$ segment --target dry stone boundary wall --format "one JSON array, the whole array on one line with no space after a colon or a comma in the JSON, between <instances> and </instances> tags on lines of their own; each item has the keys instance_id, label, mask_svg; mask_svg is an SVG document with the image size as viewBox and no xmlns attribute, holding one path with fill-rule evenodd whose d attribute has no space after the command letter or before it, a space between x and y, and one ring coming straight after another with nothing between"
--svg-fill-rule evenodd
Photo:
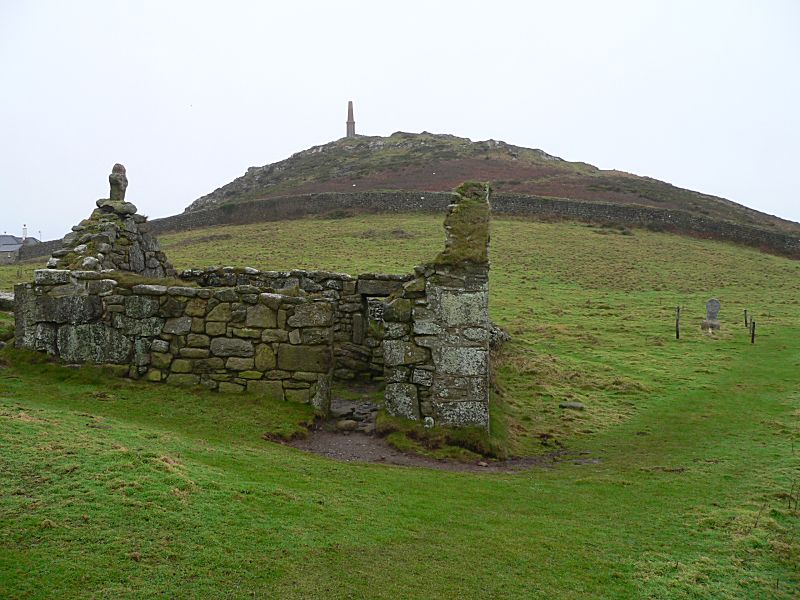
<instances>
[{"instance_id":1,"label":"dry stone boundary wall","mask_svg":"<svg viewBox=\"0 0 800 600\"><path fill-rule=\"evenodd\" d=\"M16 346L47 352L71 363L91 362L129 365L129 376L180 385L202 385L211 389L228 392L249 391L264 396L313 404L321 412L328 412L333 364L332 349L334 304L328 298L306 298L265 292L253 286L241 285L213 289L158 285L121 285L106 273L90 271L38 270L33 283L16 285Z\"/></svg>"},{"instance_id":2,"label":"dry stone boundary wall","mask_svg":"<svg viewBox=\"0 0 800 600\"><path fill-rule=\"evenodd\" d=\"M800 258L800 236L768 229L709 218L684 211L661 209L637 205L626 205L525 195L492 194L492 212L496 214L568 219L589 222L602 222L639 227L653 228L740 243L792 258ZM445 192L423 192L387 191L383 192L323 193L254 200L152 220L150 224L152 232L181 231L222 224L243 224L292 218L350 210L358 212L391 213L419 212L440 213L446 210L452 195Z\"/></svg>"},{"instance_id":3,"label":"dry stone boundary wall","mask_svg":"<svg viewBox=\"0 0 800 600\"><path fill-rule=\"evenodd\" d=\"M684 211L661 209L636 205L626 205L525 195L497 194L492 197L492 211L498 214L568 219L589 222L602 222L639 227L654 228L743 244L776 254L800 259L800 236L793 234L704 217ZM388 191L382 192L328 193L309 194L254 200L151 220L149 224L151 233L183 231L218 225L234 225L286 219L351 210L357 212L390 213L418 212L439 213L447 209L452 194L443 192L421 192ZM56 240L19 248L18 261L49 255L62 246L62 241Z\"/></svg>"}]
</instances>

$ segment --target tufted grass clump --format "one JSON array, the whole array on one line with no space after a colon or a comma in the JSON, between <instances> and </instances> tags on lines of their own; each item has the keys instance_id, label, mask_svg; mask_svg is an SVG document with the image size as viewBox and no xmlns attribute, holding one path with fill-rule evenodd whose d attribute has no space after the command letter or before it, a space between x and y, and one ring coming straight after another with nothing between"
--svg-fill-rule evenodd
<instances>
[{"instance_id":1,"label":"tufted grass clump","mask_svg":"<svg viewBox=\"0 0 800 600\"><path fill-rule=\"evenodd\" d=\"M197 282L190 280L185 280L174 277L149 277L141 275L128 271L116 270L103 275L107 278L116 281L120 286L128 288L138 285L156 285L182 287L200 287Z\"/></svg>"},{"instance_id":2,"label":"tufted grass clump","mask_svg":"<svg viewBox=\"0 0 800 600\"><path fill-rule=\"evenodd\" d=\"M0 312L0 341L6 342L14 337L14 318L12 313Z\"/></svg>"},{"instance_id":3,"label":"tufted grass clump","mask_svg":"<svg viewBox=\"0 0 800 600\"><path fill-rule=\"evenodd\" d=\"M508 450L500 441L481 428L457 428L441 426L426 428L418 422L391 416L381 411L376 420L376 429L378 433L387 437L387 442L399 450L410 451L435 458L454 458L460 460L473 461L477 458L484 457L503 459L508 457Z\"/></svg>"}]
</instances>

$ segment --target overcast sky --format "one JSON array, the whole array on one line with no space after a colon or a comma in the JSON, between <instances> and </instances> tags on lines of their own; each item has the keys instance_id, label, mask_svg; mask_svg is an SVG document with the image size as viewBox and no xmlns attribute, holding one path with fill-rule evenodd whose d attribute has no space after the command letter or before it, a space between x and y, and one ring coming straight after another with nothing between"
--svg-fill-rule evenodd
<instances>
[{"instance_id":1,"label":"overcast sky","mask_svg":"<svg viewBox=\"0 0 800 600\"><path fill-rule=\"evenodd\" d=\"M263 165L345 135L346 100L354 100L358 133L384 136L396 131L449 133L477 140L492 138L545 151L563 158L654 177L684 187L725 197L765 212L800 221L797 180L800 138L800 2L794 0L733 1L470 1L337 2L64 1L0 0L0 232L20 233L23 222L46 239L58 238L93 210L95 200L108 195L107 177L115 161L126 165L130 182L127 198L152 218L181 212L191 201L239 176L250 166Z\"/></svg>"}]
</instances>

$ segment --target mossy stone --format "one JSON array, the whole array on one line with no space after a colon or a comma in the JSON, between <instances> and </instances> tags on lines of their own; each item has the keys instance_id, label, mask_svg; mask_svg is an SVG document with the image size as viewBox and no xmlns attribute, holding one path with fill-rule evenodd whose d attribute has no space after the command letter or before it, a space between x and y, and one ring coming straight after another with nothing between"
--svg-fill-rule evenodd
<instances>
[{"instance_id":1,"label":"mossy stone","mask_svg":"<svg viewBox=\"0 0 800 600\"><path fill-rule=\"evenodd\" d=\"M276 357L274 352L270 346L265 344L257 346L255 357L255 368L260 371L267 371L275 368L276 364Z\"/></svg>"}]
</instances>

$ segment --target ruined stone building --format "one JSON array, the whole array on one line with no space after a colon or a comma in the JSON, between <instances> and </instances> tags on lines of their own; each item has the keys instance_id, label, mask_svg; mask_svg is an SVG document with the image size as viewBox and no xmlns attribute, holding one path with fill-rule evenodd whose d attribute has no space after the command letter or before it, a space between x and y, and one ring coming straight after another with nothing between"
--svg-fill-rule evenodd
<instances>
[{"instance_id":1,"label":"ruined stone building","mask_svg":"<svg viewBox=\"0 0 800 600\"><path fill-rule=\"evenodd\" d=\"M433 425L489 427L489 337L488 296L489 187L483 184L466 183L453 194L445 222L446 248L427 264L417 266L410 274L347 274L317 271L265 271L252 268L206 268L183 270L178 281L164 279L175 272L134 205L123 199L127 180L123 166L116 165L110 177L111 198L98 201L96 210L63 238L64 247L54 252L47 269L35 271L34 282L16 286L16 345L61 357L69 363L95 362L126 365L128 376L158 383L201 386L225 392L242 392L312 404L321 415L329 411L332 379L376 378L385 381L385 405L388 413Z\"/></svg>"}]
</instances>

